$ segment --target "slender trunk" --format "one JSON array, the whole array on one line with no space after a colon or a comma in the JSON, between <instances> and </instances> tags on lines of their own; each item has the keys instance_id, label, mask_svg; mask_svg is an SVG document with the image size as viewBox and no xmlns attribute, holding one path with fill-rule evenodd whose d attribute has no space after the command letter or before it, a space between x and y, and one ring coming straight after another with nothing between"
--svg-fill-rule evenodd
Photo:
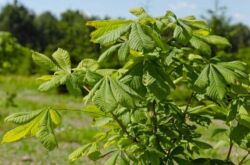
<instances>
[{"instance_id":1,"label":"slender trunk","mask_svg":"<svg viewBox=\"0 0 250 165\"><path fill-rule=\"evenodd\" d=\"M230 140L230 145L227 156L226 160L229 161L230 160L230 156L232 151L233 145L231 138Z\"/></svg>"},{"instance_id":2,"label":"slender trunk","mask_svg":"<svg viewBox=\"0 0 250 165\"><path fill-rule=\"evenodd\" d=\"M244 162L250 153L250 151L248 151L248 153L243 157L239 163L239 165L243 165Z\"/></svg>"}]
</instances>

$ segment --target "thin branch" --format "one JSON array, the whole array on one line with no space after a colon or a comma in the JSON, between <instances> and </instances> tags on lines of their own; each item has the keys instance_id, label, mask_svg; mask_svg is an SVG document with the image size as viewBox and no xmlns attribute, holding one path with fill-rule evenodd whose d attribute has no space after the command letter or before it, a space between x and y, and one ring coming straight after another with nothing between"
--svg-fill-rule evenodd
<instances>
[{"instance_id":1,"label":"thin branch","mask_svg":"<svg viewBox=\"0 0 250 165\"><path fill-rule=\"evenodd\" d=\"M243 157L239 163L239 165L243 165L243 164L250 153L250 151L248 151L246 155Z\"/></svg>"},{"instance_id":2,"label":"thin branch","mask_svg":"<svg viewBox=\"0 0 250 165\"><path fill-rule=\"evenodd\" d=\"M231 138L230 140L230 145L227 156L226 161L229 161L230 160L230 156L232 151L233 145Z\"/></svg>"},{"instance_id":3,"label":"thin branch","mask_svg":"<svg viewBox=\"0 0 250 165\"><path fill-rule=\"evenodd\" d=\"M62 111L76 111L81 112L81 110L77 109L69 109L65 108L61 109L55 108L55 110Z\"/></svg>"},{"instance_id":4,"label":"thin branch","mask_svg":"<svg viewBox=\"0 0 250 165\"><path fill-rule=\"evenodd\" d=\"M193 97L195 96L195 94L193 91L189 99L185 109L183 113L184 113L184 117L185 117L188 110L191 105Z\"/></svg>"},{"instance_id":5,"label":"thin branch","mask_svg":"<svg viewBox=\"0 0 250 165\"><path fill-rule=\"evenodd\" d=\"M157 116L155 108L156 109L155 105L156 107L156 103L154 100L153 103L149 103L148 106L149 113L150 112L152 112L152 116L153 130L153 134L155 135L156 139L156 143L159 149L163 152L167 154L167 153L162 147L160 143L159 137L157 132L158 130L158 121Z\"/></svg>"},{"instance_id":6,"label":"thin branch","mask_svg":"<svg viewBox=\"0 0 250 165\"><path fill-rule=\"evenodd\" d=\"M126 135L127 133L127 136L131 138L133 141L137 143L138 142L136 138L137 137L132 137L129 133L126 128L123 124L122 121L120 121L116 115L112 112L111 113L111 114L113 118L118 124L121 128Z\"/></svg>"}]
</instances>

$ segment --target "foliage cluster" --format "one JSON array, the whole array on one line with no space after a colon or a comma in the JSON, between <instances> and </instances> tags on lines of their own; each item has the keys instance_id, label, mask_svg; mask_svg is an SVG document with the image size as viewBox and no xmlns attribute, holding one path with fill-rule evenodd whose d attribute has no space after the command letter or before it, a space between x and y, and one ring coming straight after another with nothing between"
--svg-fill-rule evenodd
<instances>
[{"instance_id":1,"label":"foliage cluster","mask_svg":"<svg viewBox=\"0 0 250 165\"><path fill-rule=\"evenodd\" d=\"M246 64L239 61L222 62L216 55L215 51L231 45L225 38L211 34L211 30L205 22L192 16L179 18L169 10L163 17L153 17L147 14L143 8L136 8L129 11L138 18L134 20L113 20L89 21L87 25L96 28L91 34L91 40L95 43L100 44L104 50L97 60L89 59L83 59L76 67L72 67L69 53L61 48L53 53L51 58L37 52L33 52L33 58L36 63L55 73L43 76L39 79L46 81L38 88L43 91L65 84L72 94L79 95L84 91L89 92L84 98L85 106L83 110L94 118L94 124L103 129L93 137L93 143L86 144L70 154L69 159L73 161L85 155L93 161L106 157L105 165L128 164L146 165L151 164L233 164L230 160L232 146L236 145L244 149L249 153L250 137L249 95L247 91L250 78L246 72ZM55 134L55 129L61 123L61 116L58 111L50 108L47 108L30 113L22 112L13 114L6 118L6 122L11 122L19 125L4 135L3 139L4 143L16 141L28 136L36 136L48 150L54 149L57 145ZM206 157L199 157L199 153L214 147L202 139L202 135L198 133L197 128L209 126L215 118L228 126L224 129L218 128L214 134L227 134L230 144L228 156L219 160ZM179 86L183 86L191 91L189 99L184 103L177 102L171 95ZM166 32L171 35L167 38L161 35ZM245 156L239 164L245 161Z\"/></svg>"},{"instance_id":2,"label":"foliage cluster","mask_svg":"<svg viewBox=\"0 0 250 165\"><path fill-rule=\"evenodd\" d=\"M24 74L28 74L31 67L31 61L32 63L31 55L30 57L31 51L29 49L22 46L21 46L11 34L7 32L0 32L0 74L13 73L20 74L20 73Z\"/></svg>"}]
</instances>

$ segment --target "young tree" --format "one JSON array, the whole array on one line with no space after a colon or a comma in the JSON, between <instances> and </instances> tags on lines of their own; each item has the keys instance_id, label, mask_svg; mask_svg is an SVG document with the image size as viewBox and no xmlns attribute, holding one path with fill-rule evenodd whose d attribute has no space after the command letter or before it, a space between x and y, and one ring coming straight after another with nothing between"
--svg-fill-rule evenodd
<instances>
[{"instance_id":1,"label":"young tree","mask_svg":"<svg viewBox=\"0 0 250 165\"><path fill-rule=\"evenodd\" d=\"M191 16L183 18L179 18L173 13L169 11L162 17L153 17L147 14L142 7L129 11L138 18L134 20L114 20L91 21L86 24L96 28L91 35L91 40L101 45L104 50L97 61L90 59L83 59L75 69L71 67L69 52L59 49L50 57L34 52L33 58L36 63L54 72L54 75L42 76L45 81L38 89L45 91L64 83L72 94L79 95L83 89L89 92L85 99L85 106L83 111L90 114L95 118L96 126L104 128L93 138L93 142L80 147L70 155L69 159L73 161L83 156L95 161L108 156L104 165L126 164L151 165L170 164L233 164L230 160L231 153L233 145L237 145L249 151L249 140L250 118L248 114L249 101L249 95L246 89L249 82L249 77L245 71L246 65L241 61L223 62L212 54L211 47L215 46L221 48L231 46L225 38L210 34L210 29L204 21L198 20ZM54 131L61 121L60 111L49 108L37 111L13 114L6 118L6 122L12 122L20 125L5 134L3 138L3 143L17 141L27 136L36 136L46 148L50 150L56 147L57 143ZM228 155L220 160L197 156L202 150L212 149L212 145L205 141L197 129L209 125L213 119L219 119L227 125L227 129L218 129L217 133L228 132L230 144ZM181 86L188 89L189 98L184 103L178 102L172 94ZM163 39L161 35L165 30L171 34L167 39ZM244 162L246 158L242 158L240 165Z\"/></svg>"}]
</instances>

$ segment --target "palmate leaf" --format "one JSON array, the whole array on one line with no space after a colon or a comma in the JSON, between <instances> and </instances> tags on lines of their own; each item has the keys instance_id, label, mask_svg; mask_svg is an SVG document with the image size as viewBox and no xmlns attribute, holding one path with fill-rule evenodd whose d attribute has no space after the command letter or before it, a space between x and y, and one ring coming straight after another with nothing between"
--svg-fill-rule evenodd
<instances>
[{"instance_id":1,"label":"palmate leaf","mask_svg":"<svg viewBox=\"0 0 250 165\"><path fill-rule=\"evenodd\" d=\"M244 73L246 67L243 63L235 61L231 62L223 62L213 63L206 65L196 80L194 84L195 89L199 92L206 91L207 95L214 99L223 99L228 88L228 85L240 85L242 82L247 81L248 76Z\"/></svg>"},{"instance_id":2,"label":"palmate leaf","mask_svg":"<svg viewBox=\"0 0 250 165\"><path fill-rule=\"evenodd\" d=\"M115 99L112 90L111 92L110 82L108 78L104 78L104 79L101 85L99 90L95 92L95 94L93 98L93 103L95 103L102 111L107 112L113 111L118 105Z\"/></svg>"},{"instance_id":3,"label":"palmate leaf","mask_svg":"<svg viewBox=\"0 0 250 165\"><path fill-rule=\"evenodd\" d=\"M54 149L57 145L57 142L54 133L54 127L60 124L61 121L59 113L54 110L50 109L42 109L44 110L40 110L28 113L22 113L24 112L13 114L6 118L6 122L11 122L21 125L7 132L3 137L2 141L3 143L7 143L17 141L28 136L35 136L40 140L44 147L50 150Z\"/></svg>"},{"instance_id":4,"label":"palmate leaf","mask_svg":"<svg viewBox=\"0 0 250 165\"><path fill-rule=\"evenodd\" d=\"M133 107L134 105L134 100L140 96L131 88L125 84L117 80L107 77L105 78L104 78L92 89L87 97L87 102L91 99L93 103L97 105L101 110L105 112L109 112L115 110L119 104L120 105L127 107Z\"/></svg>"},{"instance_id":5,"label":"palmate leaf","mask_svg":"<svg viewBox=\"0 0 250 165\"><path fill-rule=\"evenodd\" d=\"M132 23L131 33L130 31L129 40L129 45L131 49L138 51L143 51L143 49L152 49L154 47L154 43L152 39L147 35L144 32L140 24L136 23L134 23L133 25Z\"/></svg>"},{"instance_id":6,"label":"palmate leaf","mask_svg":"<svg viewBox=\"0 0 250 165\"><path fill-rule=\"evenodd\" d=\"M34 61L40 65L45 65L47 68L48 69L52 71L55 71L54 75L48 76L43 76L39 79L44 80L46 81L40 85L39 88L40 91L46 91L52 88L56 87L60 85L65 84L69 87L69 91L77 91L73 89L77 89L79 92L78 88L73 88L77 85L75 84L73 84L75 76L74 77L71 73L71 63L70 59L69 54L68 52L64 50L59 48L58 50L53 53L52 57L55 62L54 62L50 59L44 55L38 53L34 53L33 56ZM75 93L77 92L72 92Z\"/></svg>"},{"instance_id":7,"label":"palmate leaf","mask_svg":"<svg viewBox=\"0 0 250 165\"><path fill-rule=\"evenodd\" d=\"M57 63L60 67L60 68L69 73L71 72L71 64L70 57L68 52L60 48L57 51L52 54L52 56Z\"/></svg>"}]
</instances>

